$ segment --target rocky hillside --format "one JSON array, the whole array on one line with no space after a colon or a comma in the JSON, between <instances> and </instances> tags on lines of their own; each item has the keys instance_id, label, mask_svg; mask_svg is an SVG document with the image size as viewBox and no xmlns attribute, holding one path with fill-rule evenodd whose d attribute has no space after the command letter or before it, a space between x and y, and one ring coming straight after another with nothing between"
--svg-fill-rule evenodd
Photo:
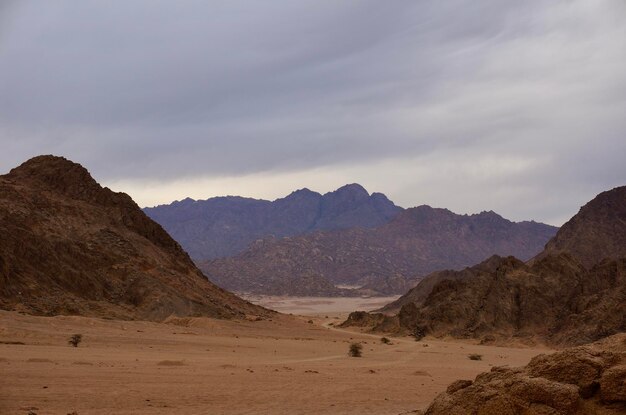
<instances>
[{"instance_id":1,"label":"rocky hillside","mask_svg":"<svg viewBox=\"0 0 626 415\"><path fill-rule=\"evenodd\" d=\"M594 344L569 349L549 355L538 355L525 368L493 367L490 372L480 374L473 380L460 380L449 385L446 391L437 397L423 415L464 415L468 414L501 415L544 414L583 415L596 414L613 415L626 413L626 334L611 337Z\"/></svg>"},{"instance_id":2,"label":"rocky hillside","mask_svg":"<svg viewBox=\"0 0 626 415\"><path fill-rule=\"evenodd\" d=\"M268 311L242 300L207 281L180 246L157 224L148 218L128 195L102 188L82 166L60 157L38 156L0 177L0 299L0 308L44 315L71 314L129 319L144 319L159 320L172 315L187 316L242 317L247 314L266 315Z\"/></svg>"},{"instance_id":3,"label":"rocky hillside","mask_svg":"<svg viewBox=\"0 0 626 415\"><path fill-rule=\"evenodd\" d=\"M603 261L588 269L567 253L556 256L547 256L529 266L512 257L502 258L495 264L495 270L490 272L479 266L465 271L461 278L443 280L436 284L422 305L411 303L402 306L398 315L400 325L408 329L419 327L423 332L436 336L450 335L461 338L477 338L486 342L501 338L514 338L549 343L555 345L574 345L587 343L626 330L626 259Z\"/></svg>"},{"instance_id":4,"label":"rocky hillside","mask_svg":"<svg viewBox=\"0 0 626 415\"><path fill-rule=\"evenodd\" d=\"M145 213L165 228L195 260L207 260L234 255L241 252L253 241L271 236L278 237L292 236L322 230L346 229L355 227L372 228L386 223L402 210L380 193L369 194L363 187L357 184L350 184L323 195L306 189L296 191L284 198L270 201L230 196L197 201L188 199L170 204L144 209Z\"/></svg>"},{"instance_id":5,"label":"rocky hillside","mask_svg":"<svg viewBox=\"0 0 626 415\"><path fill-rule=\"evenodd\" d=\"M590 267L601 259L610 258L614 259L626 257L626 185L601 193L584 206L580 210L574 217L564 224L555 237L547 245L545 250L539 257L565 252L576 258L585 266Z\"/></svg>"},{"instance_id":6,"label":"rocky hillside","mask_svg":"<svg viewBox=\"0 0 626 415\"><path fill-rule=\"evenodd\" d=\"M563 345L587 343L612 334L626 331L626 245L622 245L624 226L625 187L621 187L601 194L588 204L563 227L540 255L525 263L513 257L494 257L479 265L459 271L446 271L432 274L401 298L382 310L390 312L398 310L399 325L409 331L416 329L437 336L448 335L489 340L514 337ZM590 235L591 243L584 235Z\"/></svg>"},{"instance_id":7,"label":"rocky hillside","mask_svg":"<svg viewBox=\"0 0 626 415\"><path fill-rule=\"evenodd\" d=\"M556 232L556 228L533 222L513 223L492 212L485 212L474 215L458 215L448 210L421 206L403 211L388 223L373 229L357 228L316 233L290 238L273 238L256 241L244 252L234 257L214 260L200 264L201 269L215 283L229 290L274 295L350 295L347 291L335 287L343 285L363 287L351 294L393 294L406 292L413 284L413 277L448 268L461 269L493 255L515 255L527 259L537 254Z\"/></svg>"},{"instance_id":8,"label":"rocky hillside","mask_svg":"<svg viewBox=\"0 0 626 415\"><path fill-rule=\"evenodd\" d=\"M442 280L458 280L467 278L475 275L479 273L489 274L495 271L501 261L501 257L495 255L477 265L459 271L449 270L436 271L426 276L416 283L417 284L397 300L384 306L380 311L386 314L395 313L399 312L402 306L409 304L414 304L421 307L435 286Z\"/></svg>"}]
</instances>

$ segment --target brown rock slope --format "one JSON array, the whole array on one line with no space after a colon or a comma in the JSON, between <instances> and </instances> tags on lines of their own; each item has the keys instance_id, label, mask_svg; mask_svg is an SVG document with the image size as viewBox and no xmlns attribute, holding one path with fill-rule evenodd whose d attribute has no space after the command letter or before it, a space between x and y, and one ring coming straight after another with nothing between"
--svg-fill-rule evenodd
<instances>
[{"instance_id":1,"label":"brown rock slope","mask_svg":"<svg viewBox=\"0 0 626 415\"><path fill-rule=\"evenodd\" d=\"M421 279L417 285L411 289L397 300L384 306L380 311L386 314L396 313L400 311L401 307L411 303L420 307L424 303L432 291L435 285L444 280L456 280L468 278L478 273L491 273L497 268L501 261L501 257L495 255L475 266L466 268L460 271L448 270L436 271Z\"/></svg>"},{"instance_id":2,"label":"brown rock slope","mask_svg":"<svg viewBox=\"0 0 626 415\"><path fill-rule=\"evenodd\" d=\"M626 187L621 187L601 194L588 204L561 229L542 254L526 264L512 257L503 258L495 257L479 265L460 271L448 271L433 274L396 302L390 305L386 310L400 309L398 316L400 326L410 331L416 328L437 336L445 335L485 339L517 337L563 345L582 344L616 333L626 331L626 245L622 245L625 219ZM591 241L584 237L592 233ZM608 247L605 254L602 246Z\"/></svg>"},{"instance_id":3,"label":"brown rock slope","mask_svg":"<svg viewBox=\"0 0 626 415\"><path fill-rule=\"evenodd\" d=\"M200 264L201 269L218 285L233 291L280 295L340 295L346 292L334 287L338 285L361 286L366 293L392 294L402 293L412 286L410 281L412 277L447 268L461 269L495 254L519 256L528 259L540 252L544 245L556 232L556 228L533 222L513 223L492 212L485 212L475 215L458 215L448 210L421 206L403 211L388 223L373 229L355 228L336 231L320 232L297 237L261 240L254 243L244 252L234 257L220 259Z\"/></svg>"},{"instance_id":4,"label":"brown rock slope","mask_svg":"<svg viewBox=\"0 0 626 415\"><path fill-rule=\"evenodd\" d=\"M500 258L494 272L487 272L479 266L466 271L462 278L438 282L421 306L411 303L402 307L398 315L401 326L409 330L419 326L424 332L437 336L451 335L455 337L484 339L499 338L518 338L564 345L582 344L619 332L626 331L626 259L603 261L588 270L567 254L548 256L530 266L512 257Z\"/></svg>"},{"instance_id":5,"label":"brown rock slope","mask_svg":"<svg viewBox=\"0 0 626 415\"><path fill-rule=\"evenodd\" d=\"M472 414L493 415L551 414L558 415L626 414L626 335L620 334L594 344L569 349L549 355L538 355L524 368L495 367L489 372L478 375L474 381L462 380L452 383L445 392L438 396L425 412L425 415L468 415Z\"/></svg>"},{"instance_id":6,"label":"brown rock slope","mask_svg":"<svg viewBox=\"0 0 626 415\"><path fill-rule=\"evenodd\" d=\"M580 211L566 223L562 227L554 238L550 240L539 257L565 252L576 258L586 267L590 267L602 259L609 258L614 259L626 257L626 186L623 186L601 193L580 209Z\"/></svg>"},{"instance_id":7,"label":"brown rock slope","mask_svg":"<svg viewBox=\"0 0 626 415\"><path fill-rule=\"evenodd\" d=\"M255 314L267 314L266 310L248 303L210 283L193 264L186 253L161 227L146 216L128 195L102 188L83 167L61 157L38 156L0 177L0 308L44 315L71 314L129 319L163 319L170 315L200 315L226 318Z\"/></svg>"}]
</instances>

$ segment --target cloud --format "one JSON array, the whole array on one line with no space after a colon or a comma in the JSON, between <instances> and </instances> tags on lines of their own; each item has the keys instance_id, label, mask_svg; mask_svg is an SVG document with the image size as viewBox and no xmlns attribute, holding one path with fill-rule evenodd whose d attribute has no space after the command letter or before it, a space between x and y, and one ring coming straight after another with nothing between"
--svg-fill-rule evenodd
<instances>
[{"instance_id":1,"label":"cloud","mask_svg":"<svg viewBox=\"0 0 626 415\"><path fill-rule=\"evenodd\" d=\"M98 179L126 190L142 204L164 203L183 196L180 189L199 199L230 192L271 199L305 186L325 192L348 181L369 184L405 206L427 203L466 212L493 209L513 219L535 219L561 223L595 193L625 183L626 81L626 7L622 1L513 2L456 0L416 2L406 0L391 4L371 1L321 2L200 2L133 1L108 6L100 2L15 2L6 10L0 44L0 168L5 171L34 154L59 153L87 165Z\"/></svg>"}]
</instances>

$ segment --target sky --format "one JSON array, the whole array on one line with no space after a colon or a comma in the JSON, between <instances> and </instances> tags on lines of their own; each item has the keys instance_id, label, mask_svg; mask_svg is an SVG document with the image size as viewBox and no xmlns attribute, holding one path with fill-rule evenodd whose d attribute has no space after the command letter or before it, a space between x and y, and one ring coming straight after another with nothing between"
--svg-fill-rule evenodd
<instances>
[{"instance_id":1,"label":"sky","mask_svg":"<svg viewBox=\"0 0 626 415\"><path fill-rule=\"evenodd\" d=\"M626 4L623 0L519 1L498 0L402 1L345 0L191 1L139 0L119 1L0 1L0 174L38 154L56 154L85 165L96 179L113 190L127 192L143 207L191 197L197 199L230 194L275 200L303 187L323 193L356 181L372 192L382 192L403 208L425 204L466 214L491 209L512 220L536 220L560 226L598 193L626 183Z\"/></svg>"}]
</instances>

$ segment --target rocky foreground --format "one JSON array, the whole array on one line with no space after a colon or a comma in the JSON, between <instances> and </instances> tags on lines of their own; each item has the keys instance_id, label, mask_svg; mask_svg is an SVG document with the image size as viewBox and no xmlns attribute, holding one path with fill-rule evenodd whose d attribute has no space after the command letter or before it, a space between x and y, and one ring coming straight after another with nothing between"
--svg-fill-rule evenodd
<instances>
[{"instance_id":1,"label":"rocky foreground","mask_svg":"<svg viewBox=\"0 0 626 415\"><path fill-rule=\"evenodd\" d=\"M526 367L514 368L500 366L494 367L488 372L479 375L473 380L459 380L449 385L445 393L438 396L423 414L428 415L468 415L472 414L489 415L549 415L561 415L622 414L626 413L626 334L620 334L589 345L568 349L548 355L535 356Z\"/></svg>"}]
</instances>

